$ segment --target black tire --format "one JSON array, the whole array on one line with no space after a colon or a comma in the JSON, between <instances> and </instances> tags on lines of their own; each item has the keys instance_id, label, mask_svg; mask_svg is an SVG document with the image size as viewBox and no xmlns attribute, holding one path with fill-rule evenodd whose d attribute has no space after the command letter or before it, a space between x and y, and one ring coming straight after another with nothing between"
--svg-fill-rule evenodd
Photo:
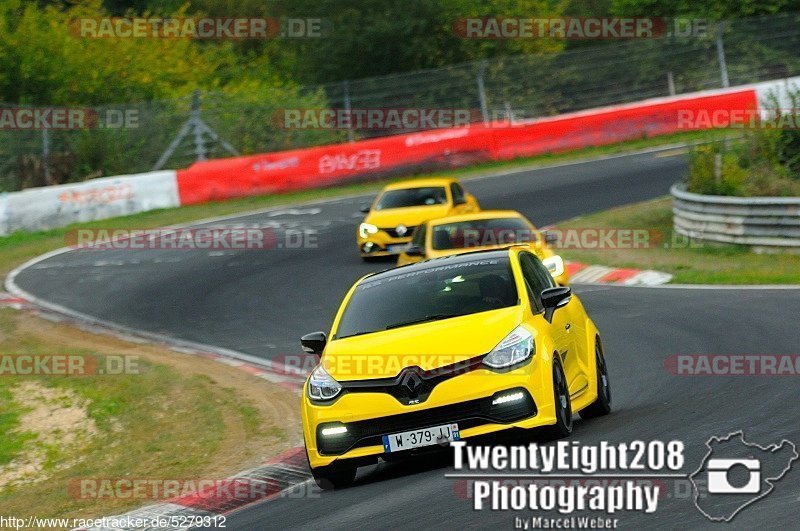
<instances>
[{"instance_id":1,"label":"black tire","mask_svg":"<svg viewBox=\"0 0 800 531\"><path fill-rule=\"evenodd\" d=\"M595 347L596 358L598 397L595 401L580 412L580 416L584 419L591 419L606 415L611 412L611 392L609 378L602 347L598 337Z\"/></svg>"},{"instance_id":2,"label":"black tire","mask_svg":"<svg viewBox=\"0 0 800 531\"><path fill-rule=\"evenodd\" d=\"M356 468L344 468L340 467L334 468L330 467L311 468L312 477L317 485L323 490L336 490L348 487L354 482L357 470Z\"/></svg>"},{"instance_id":3,"label":"black tire","mask_svg":"<svg viewBox=\"0 0 800 531\"><path fill-rule=\"evenodd\" d=\"M315 483L323 490L331 490L344 488L352 484L356 476L357 468L353 467L349 468L340 466L334 468L331 466L315 468L311 467L307 452L306 451L307 463Z\"/></svg>"},{"instance_id":4,"label":"black tire","mask_svg":"<svg viewBox=\"0 0 800 531\"><path fill-rule=\"evenodd\" d=\"M567 437L572 433L573 423L570 397L566 378L560 362L558 358L554 357L553 368L553 381L555 404L556 424L552 426L548 426L545 431L549 439L561 439Z\"/></svg>"}]
</instances>

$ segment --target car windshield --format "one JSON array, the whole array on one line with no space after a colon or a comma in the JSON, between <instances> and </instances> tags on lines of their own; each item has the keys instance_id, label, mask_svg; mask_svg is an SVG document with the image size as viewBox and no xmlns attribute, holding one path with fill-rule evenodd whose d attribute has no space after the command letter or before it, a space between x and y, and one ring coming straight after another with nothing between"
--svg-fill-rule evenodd
<instances>
[{"instance_id":1,"label":"car windshield","mask_svg":"<svg viewBox=\"0 0 800 531\"><path fill-rule=\"evenodd\" d=\"M473 257L458 262L435 265L432 261L421 267L403 268L366 279L357 286L344 311L336 333L338 339L426 322L492 310L516 305L518 301L517 291L507 255L481 259Z\"/></svg>"},{"instance_id":2,"label":"car windshield","mask_svg":"<svg viewBox=\"0 0 800 531\"><path fill-rule=\"evenodd\" d=\"M536 241L536 234L526 222L519 218L495 218L493 219L480 219L458 222L441 224L433 227L432 237L432 249L437 250L443 250L503 245L525 242Z\"/></svg>"},{"instance_id":3,"label":"car windshield","mask_svg":"<svg viewBox=\"0 0 800 531\"><path fill-rule=\"evenodd\" d=\"M427 206L447 203L447 195L444 187L420 187L395 190L390 190L383 193L379 199L375 209L379 210L417 206Z\"/></svg>"}]
</instances>

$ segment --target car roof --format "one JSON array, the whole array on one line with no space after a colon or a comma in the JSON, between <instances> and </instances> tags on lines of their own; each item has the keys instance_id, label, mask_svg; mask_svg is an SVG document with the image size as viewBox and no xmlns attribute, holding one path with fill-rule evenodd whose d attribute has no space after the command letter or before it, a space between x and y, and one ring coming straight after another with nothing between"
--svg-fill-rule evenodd
<instances>
[{"instance_id":1,"label":"car roof","mask_svg":"<svg viewBox=\"0 0 800 531\"><path fill-rule=\"evenodd\" d=\"M384 187L384 190L393 190L411 188L416 188L430 186L447 186L453 182L457 182L457 179L450 177L427 177L429 178L411 179L395 182Z\"/></svg>"},{"instance_id":2,"label":"car roof","mask_svg":"<svg viewBox=\"0 0 800 531\"><path fill-rule=\"evenodd\" d=\"M364 277L360 282L371 282L377 280L382 280L405 274L423 271L449 265L453 265L480 260L486 260L497 259L507 261L511 252L512 246L505 248L473 251L444 257L431 259L386 270Z\"/></svg>"},{"instance_id":3,"label":"car roof","mask_svg":"<svg viewBox=\"0 0 800 531\"><path fill-rule=\"evenodd\" d=\"M516 218L521 218L527 221L527 218L517 211L513 210L485 210L477 212L431 219L427 223L432 226L448 223L476 220L489 219Z\"/></svg>"}]
</instances>

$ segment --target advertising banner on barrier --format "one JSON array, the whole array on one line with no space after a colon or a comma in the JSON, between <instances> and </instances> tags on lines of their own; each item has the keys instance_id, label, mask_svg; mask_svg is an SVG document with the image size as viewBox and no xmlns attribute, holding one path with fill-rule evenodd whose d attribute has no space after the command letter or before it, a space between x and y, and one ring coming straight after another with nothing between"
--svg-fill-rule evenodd
<instances>
[{"instance_id":1,"label":"advertising banner on barrier","mask_svg":"<svg viewBox=\"0 0 800 531\"><path fill-rule=\"evenodd\" d=\"M633 139L673 133L686 130L729 126L736 115L727 111L721 121L682 120L683 117L732 109L754 112L758 108L755 90L746 88L663 98L521 122L496 122L407 134L341 144L201 162L177 173L181 205L243 196L328 186L349 180L440 168L456 167L481 162L503 160L602 145Z\"/></svg>"}]
</instances>

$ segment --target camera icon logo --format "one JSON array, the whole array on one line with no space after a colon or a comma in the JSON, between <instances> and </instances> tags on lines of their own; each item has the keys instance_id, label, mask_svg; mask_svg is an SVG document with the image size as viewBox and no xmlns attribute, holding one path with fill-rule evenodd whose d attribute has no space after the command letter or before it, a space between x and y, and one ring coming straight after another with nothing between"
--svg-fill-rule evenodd
<instances>
[{"instance_id":1,"label":"camera icon logo","mask_svg":"<svg viewBox=\"0 0 800 531\"><path fill-rule=\"evenodd\" d=\"M707 489L709 494L758 494L761 489L761 463L756 459L709 459L707 465ZM738 486L734 486L729 477L731 472L740 467L744 467L749 473L749 479L742 485Z\"/></svg>"}]
</instances>

